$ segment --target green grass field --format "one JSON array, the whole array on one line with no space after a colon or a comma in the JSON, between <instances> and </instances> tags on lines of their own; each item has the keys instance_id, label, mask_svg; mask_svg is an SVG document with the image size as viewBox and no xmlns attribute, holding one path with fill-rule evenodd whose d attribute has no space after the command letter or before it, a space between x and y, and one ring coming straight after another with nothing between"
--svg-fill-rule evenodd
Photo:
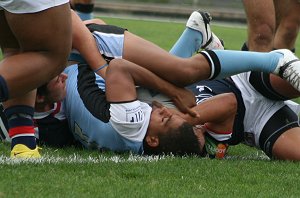
<instances>
[{"instance_id":1,"label":"green grass field","mask_svg":"<svg viewBox=\"0 0 300 198\"><path fill-rule=\"evenodd\" d=\"M42 152L43 158L30 161L14 161L9 159L9 143L0 143L0 198L5 197L106 197L300 197L299 163L275 161L270 161L261 151L241 145L229 148L229 158L222 160L192 157L184 158L170 156L154 157L144 157L127 154L119 155L75 148L58 149L43 147ZM117 25L128 28L131 32L135 33L159 45L168 51L186 26L182 23L172 23L114 19L104 18L107 23ZM246 29L234 27L213 26L214 32L223 38L227 49L239 49L246 38Z\"/></svg>"}]
</instances>

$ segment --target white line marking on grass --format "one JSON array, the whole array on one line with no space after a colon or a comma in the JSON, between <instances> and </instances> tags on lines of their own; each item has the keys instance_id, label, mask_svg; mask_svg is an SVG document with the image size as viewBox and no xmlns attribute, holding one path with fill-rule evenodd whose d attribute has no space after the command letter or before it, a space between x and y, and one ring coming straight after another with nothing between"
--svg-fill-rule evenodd
<instances>
[{"instance_id":1,"label":"white line marking on grass","mask_svg":"<svg viewBox=\"0 0 300 198\"><path fill-rule=\"evenodd\" d=\"M47 164L69 163L91 163L95 164L99 163L108 162L122 163L127 162L156 162L160 160L175 158L172 156L146 156L132 155L132 154L127 157L119 156L113 156L109 157L103 156L100 155L96 157L92 156L84 157L78 156L80 155L73 154L73 155L66 157L52 156L48 155L44 155L40 158L36 159L17 159L19 158L13 159L11 158L6 156L0 155L0 164L4 164L11 165L26 163Z\"/></svg>"},{"instance_id":2,"label":"white line marking on grass","mask_svg":"<svg viewBox=\"0 0 300 198\"><path fill-rule=\"evenodd\" d=\"M271 159L268 156L261 151L257 151L257 152L251 155L245 156L230 156L230 155L225 157L225 159L232 160L260 160L265 161L265 160L269 161Z\"/></svg>"}]
</instances>

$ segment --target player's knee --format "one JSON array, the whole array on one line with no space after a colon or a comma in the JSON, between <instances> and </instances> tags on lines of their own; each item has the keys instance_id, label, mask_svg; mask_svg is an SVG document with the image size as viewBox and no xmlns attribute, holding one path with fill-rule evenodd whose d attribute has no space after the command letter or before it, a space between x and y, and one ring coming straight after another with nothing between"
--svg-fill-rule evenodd
<instances>
[{"instance_id":1,"label":"player's knee","mask_svg":"<svg viewBox=\"0 0 300 198\"><path fill-rule=\"evenodd\" d=\"M52 66L54 66L53 69L55 76L61 73L66 66L69 55L71 51L71 42L67 41L63 43L65 44L63 45L61 45L57 48L53 49L53 48L48 51L48 55L49 61L50 61Z\"/></svg>"},{"instance_id":2,"label":"player's knee","mask_svg":"<svg viewBox=\"0 0 300 198\"><path fill-rule=\"evenodd\" d=\"M107 69L107 73L109 71L123 71L124 69L124 73L128 68L127 67L129 62L128 62L123 59L114 59L112 60L111 60Z\"/></svg>"},{"instance_id":3,"label":"player's knee","mask_svg":"<svg viewBox=\"0 0 300 198\"><path fill-rule=\"evenodd\" d=\"M252 34L253 38L253 41L259 45L263 45L271 43L274 37L275 33L275 27L272 26L268 24L263 24L258 26L253 30Z\"/></svg>"},{"instance_id":4,"label":"player's knee","mask_svg":"<svg viewBox=\"0 0 300 198\"><path fill-rule=\"evenodd\" d=\"M63 54L53 53L49 52L49 53L45 55L45 56L47 60L47 65L44 66L44 69L48 71L48 80L50 80L60 74L66 67L68 58L68 54Z\"/></svg>"}]
</instances>

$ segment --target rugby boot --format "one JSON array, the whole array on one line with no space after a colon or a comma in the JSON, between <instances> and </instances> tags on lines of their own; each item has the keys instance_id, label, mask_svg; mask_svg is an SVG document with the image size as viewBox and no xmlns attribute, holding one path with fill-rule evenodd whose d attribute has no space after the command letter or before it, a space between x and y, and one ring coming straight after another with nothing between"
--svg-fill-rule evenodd
<instances>
[{"instance_id":1,"label":"rugby boot","mask_svg":"<svg viewBox=\"0 0 300 198\"><path fill-rule=\"evenodd\" d=\"M223 50L224 48L223 41L218 38L211 30L210 26L210 22L212 19L211 15L207 12L203 12L198 10L199 11L194 11L190 16L186 24L186 27L196 30L200 32L201 32L203 39L201 48L204 49L210 50L215 49Z\"/></svg>"},{"instance_id":2,"label":"rugby boot","mask_svg":"<svg viewBox=\"0 0 300 198\"><path fill-rule=\"evenodd\" d=\"M279 53L283 54L283 56L279 61L275 70L273 73L279 76L283 79L290 83L294 88L300 92L300 62L299 58L295 56L293 52L287 49L278 49L280 50L275 50L273 51Z\"/></svg>"},{"instance_id":3,"label":"rugby boot","mask_svg":"<svg viewBox=\"0 0 300 198\"><path fill-rule=\"evenodd\" d=\"M22 144L16 144L11 151L11 158L40 158L41 156L38 150L41 149L38 147L34 148L36 149L31 149L26 146Z\"/></svg>"}]
</instances>

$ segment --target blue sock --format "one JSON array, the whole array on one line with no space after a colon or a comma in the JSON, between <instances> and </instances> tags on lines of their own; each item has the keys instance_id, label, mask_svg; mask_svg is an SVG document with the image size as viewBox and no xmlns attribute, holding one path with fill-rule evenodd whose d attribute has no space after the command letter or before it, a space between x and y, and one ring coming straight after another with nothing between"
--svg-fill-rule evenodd
<instances>
[{"instance_id":1,"label":"blue sock","mask_svg":"<svg viewBox=\"0 0 300 198\"><path fill-rule=\"evenodd\" d=\"M81 19L82 20L88 20L93 18L94 3L93 5L93 3L89 4L81 3L75 3L74 8L73 8Z\"/></svg>"},{"instance_id":2,"label":"blue sock","mask_svg":"<svg viewBox=\"0 0 300 198\"><path fill-rule=\"evenodd\" d=\"M78 16L82 19L80 20L84 20L82 21L87 20L94 18L93 17L93 13L85 13L77 11Z\"/></svg>"},{"instance_id":3,"label":"blue sock","mask_svg":"<svg viewBox=\"0 0 300 198\"><path fill-rule=\"evenodd\" d=\"M277 52L267 52L269 53L243 51L223 50L208 50L200 52L205 56L209 63L212 69L212 74L210 79L221 79L225 77L249 71L259 71L269 73L273 72L275 70L279 60L283 55Z\"/></svg>"},{"instance_id":4,"label":"blue sock","mask_svg":"<svg viewBox=\"0 0 300 198\"><path fill-rule=\"evenodd\" d=\"M36 147L36 138L33 136L22 136L18 137L12 138L11 144L11 148L12 150L14 146L18 144L22 144L27 146L27 147L31 149L35 149Z\"/></svg>"},{"instance_id":5,"label":"blue sock","mask_svg":"<svg viewBox=\"0 0 300 198\"><path fill-rule=\"evenodd\" d=\"M200 49L202 42L202 34L198 31L188 28L186 28L180 37L172 48L169 52L174 55L179 57L186 58L190 57L196 52Z\"/></svg>"}]
</instances>

